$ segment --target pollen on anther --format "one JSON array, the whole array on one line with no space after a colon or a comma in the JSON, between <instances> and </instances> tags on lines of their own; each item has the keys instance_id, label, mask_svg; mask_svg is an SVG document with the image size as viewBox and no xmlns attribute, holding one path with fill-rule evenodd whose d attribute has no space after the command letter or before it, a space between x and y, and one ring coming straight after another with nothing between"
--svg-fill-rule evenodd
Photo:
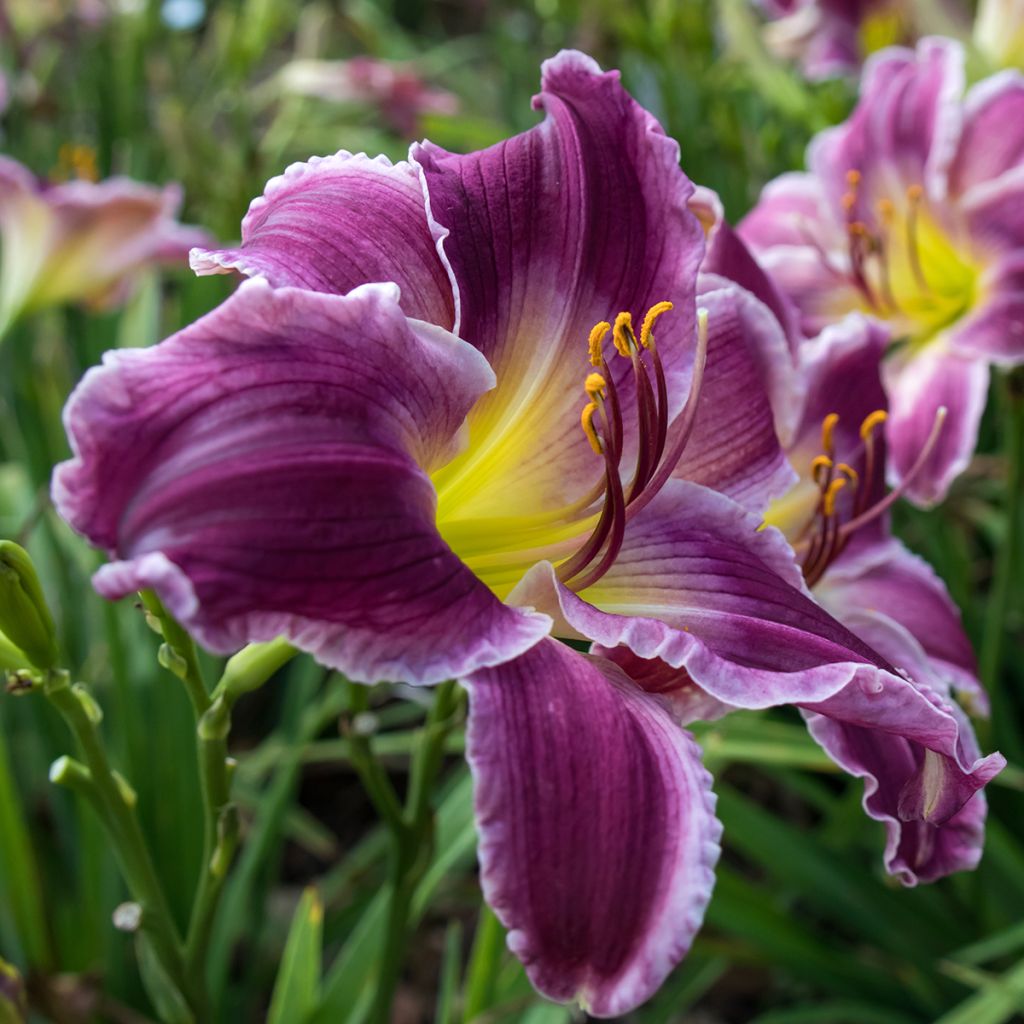
<instances>
[{"instance_id":1,"label":"pollen on anther","mask_svg":"<svg viewBox=\"0 0 1024 1024\"><path fill-rule=\"evenodd\" d=\"M617 315L613 329L613 343L618 353L626 357L630 357L632 353L631 341L635 341L635 335L633 331L631 314L626 310Z\"/></svg>"},{"instance_id":2,"label":"pollen on anther","mask_svg":"<svg viewBox=\"0 0 1024 1024\"><path fill-rule=\"evenodd\" d=\"M594 326L590 333L588 341L589 358L591 365L596 367L601 365L603 358L601 349L603 341L607 334L611 329L611 325L606 321L601 321Z\"/></svg>"},{"instance_id":3,"label":"pollen on anther","mask_svg":"<svg viewBox=\"0 0 1024 1024\"><path fill-rule=\"evenodd\" d=\"M653 333L654 324L659 317L673 309L673 303L665 300L654 305L647 311L642 324L640 338L640 345L645 348L652 348L654 344Z\"/></svg>"},{"instance_id":4,"label":"pollen on anther","mask_svg":"<svg viewBox=\"0 0 1024 1024\"><path fill-rule=\"evenodd\" d=\"M856 470L845 462L836 463L836 470L846 476L852 486L857 487L859 480L859 475Z\"/></svg>"},{"instance_id":5,"label":"pollen on anther","mask_svg":"<svg viewBox=\"0 0 1024 1024\"><path fill-rule=\"evenodd\" d=\"M815 482L819 482L819 477L821 472L833 469L833 460L826 455L818 455L813 460L811 464L811 475Z\"/></svg>"},{"instance_id":6,"label":"pollen on anther","mask_svg":"<svg viewBox=\"0 0 1024 1024\"><path fill-rule=\"evenodd\" d=\"M856 169L849 169L846 174L846 179L851 188L856 188L860 183L862 176L860 171Z\"/></svg>"},{"instance_id":7,"label":"pollen on anther","mask_svg":"<svg viewBox=\"0 0 1024 1024\"><path fill-rule=\"evenodd\" d=\"M601 395L606 386L606 379L599 373L593 372L587 375L584 387L587 395L592 400Z\"/></svg>"},{"instance_id":8,"label":"pollen on anther","mask_svg":"<svg viewBox=\"0 0 1024 1024\"><path fill-rule=\"evenodd\" d=\"M839 415L836 413L830 413L824 418L821 429L822 447L825 453L831 456L834 451L833 437L835 429L839 421Z\"/></svg>"},{"instance_id":9,"label":"pollen on anther","mask_svg":"<svg viewBox=\"0 0 1024 1024\"><path fill-rule=\"evenodd\" d=\"M591 402L583 407L581 414L581 426L594 452L599 455L603 453L603 447L593 422L594 416L597 411L597 406L595 402Z\"/></svg>"},{"instance_id":10,"label":"pollen on anther","mask_svg":"<svg viewBox=\"0 0 1024 1024\"><path fill-rule=\"evenodd\" d=\"M860 427L860 436L862 440L867 441L877 427L883 424L887 419L887 412L884 410L875 410L864 419Z\"/></svg>"},{"instance_id":11,"label":"pollen on anther","mask_svg":"<svg viewBox=\"0 0 1024 1024\"><path fill-rule=\"evenodd\" d=\"M907 188L906 194L907 198L910 202L915 203L922 199L924 192L922 185L918 184L913 184Z\"/></svg>"},{"instance_id":12,"label":"pollen on anther","mask_svg":"<svg viewBox=\"0 0 1024 1024\"><path fill-rule=\"evenodd\" d=\"M835 513L835 503L839 492L847 485L847 479L843 477L839 477L831 482L823 498L823 512L826 517L832 517Z\"/></svg>"}]
</instances>

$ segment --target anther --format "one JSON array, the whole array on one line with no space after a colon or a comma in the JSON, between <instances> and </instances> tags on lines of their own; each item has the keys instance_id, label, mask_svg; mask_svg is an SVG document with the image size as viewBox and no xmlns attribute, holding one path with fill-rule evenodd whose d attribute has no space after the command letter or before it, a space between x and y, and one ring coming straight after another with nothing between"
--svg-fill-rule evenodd
<instances>
[{"instance_id":1,"label":"anther","mask_svg":"<svg viewBox=\"0 0 1024 1024\"><path fill-rule=\"evenodd\" d=\"M601 441L598 435L593 421L594 417L598 410L597 404L592 401L585 405L581 414L581 425L586 436L594 452L599 455L603 453L604 449Z\"/></svg>"},{"instance_id":2,"label":"anther","mask_svg":"<svg viewBox=\"0 0 1024 1024\"><path fill-rule=\"evenodd\" d=\"M604 390L607 386L605 378L599 373L593 372L587 376L585 383L585 392L592 402L599 398L603 398Z\"/></svg>"},{"instance_id":3,"label":"anther","mask_svg":"<svg viewBox=\"0 0 1024 1024\"><path fill-rule=\"evenodd\" d=\"M822 447L824 452L831 457L834 455L834 432L839 420L839 415L836 413L830 413L823 419L821 431Z\"/></svg>"},{"instance_id":4,"label":"anther","mask_svg":"<svg viewBox=\"0 0 1024 1024\"><path fill-rule=\"evenodd\" d=\"M820 485L820 478L823 471L826 473L833 468L833 460L825 455L820 455L815 457L811 464L811 472L812 478L816 483Z\"/></svg>"},{"instance_id":5,"label":"anther","mask_svg":"<svg viewBox=\"0 0 1024 1024\"><path fill-rule=\"evenodd\" d=\"M860 438L866 442L876 429L887 421L888 415L886 411L880 409L872 412L863 420L860 429Z\"/></svg>"},{"instance_id":6,"label":"anther","mask_svg":"<svg viewBox=\"0 0 1024 1024\"><path fill-rule=\"evenodd\" d=\"M854 169L849 169L846 174L846 180L850 187L854 189L860 184L862 178L861 171Z\"/></svg>"},{"instance_id":7,"label":"anther","mask_svg":"<svg viewBox=\"0 0 1024 1024\"><path fill-rule=\"evenodd\" d=\"M852 487L856 487L859 482L859 475L855 469L846 463L842 462L836 464L836 470L844 475L849 481Z\"/></svg>"},{"instance_id":8,"label":"anther","mask_svg":"<svg viewBox=\"0 0 1024 1024\"><path fill-rule=\"evenodd\" d=\"M643 348L653 350L654 346L653 329L656 320L662 315L673 309L673 302L663 301L656 304L649 309L644 318L641 329L640 343Z\"/></svg>"},{"instance_id":9,"label":"anther","mask_svg":"<svg viewBox=\"0 0 1024 1024\"><path fill-rule=\"evenodd\" d=\"M835 515L835 505L836 499L839 493L847 484L847 479L840 477L833 480L829 485L823 497L823 513L828 519Z\"/></svg>"},{"instance_id":10,"label":"anther","mask_svg":"<svg viewBox=\"0 0 1024 1024\"><path fill-rule=\"evenodd\" d=\"M592 366L598 367L603 363L602 349L602 344L607 334L611 329L611 325L607 321L602 321L595 325L591 331L588 342L589 358Z\"/></svg>"},{"instance_id":11,"label":"anther","mask_svg":"<svg viewBox=\"0 0 1024 1024\"><path fill-rule=\"evenodd\" d=\"M613 344L619 354L628 358L636 347L636 340L632 325L632 316L627 310L619 313L616 318L613 330Z\"/></svg>"}]
</instances>

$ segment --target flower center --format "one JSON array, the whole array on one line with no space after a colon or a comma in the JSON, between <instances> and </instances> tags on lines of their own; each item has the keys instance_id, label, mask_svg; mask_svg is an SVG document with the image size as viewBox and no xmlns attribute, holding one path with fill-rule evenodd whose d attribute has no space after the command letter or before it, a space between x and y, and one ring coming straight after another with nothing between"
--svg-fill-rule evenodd
<instances>
[{"instance_id":1,"label":"flower center","mask_svg":"<svg viewBox=\"0 0 1024 1024\"><path fill-rule=\"evenodd\" d=\"M843 197L851 276L869 312L894 324L899 335L915 346L923 345L966 312L975 302L979 269L962 257L929 209L921 184L911 185L902 196L877 200L872 209L860 191L861 173L854 169L847 173L848 190Z\"/></svg>"},{"instance_id":2,"label":"flower center","mask_svg":"<svg viewBox=\"0 0 1024 1024\"><path fill-rule=\"evenodd\" d=\"M671 302L660 302L648 311L637 336L629 312L619 313L613 325L603 321L590 332L588 347L591 369L584 382L586 400L579 422L592 450L604 460L602 478L571 504L533 515L509 517L504 525L491 520L481 524L439 516L438 528L453 549L494 592L503 598L532 564L545 559L556 564L559 578L573 590L582 590L604 576L621 548L627 521L654 497L670 476L693 429L707 346L707 312L698 313L698 340L689 395L682 411L670 425L668 384L653 332L658 318L673 309ZM633 385L636 427L628 433L621 372L616 387L615 360L629 360ZM628 473L624 472L625 450L635 450ZM613 350L605 358L605 339L611 334Z\"/></svg>"},{"instance_id":3,"label":"flower center","mask_svg":"<svg viewBox=\"0 0 1024 1024\"><path fill-rule=\"evenodd\" d=\"M95 151L92 147L81 144L65 143L60 147L58 155L58 162L51 174L51 179L56 182L62 182L70 180L80 180L96 183L99 179L99 173Z\"/></svg>"},{"instance_id":4,"label":"flower center","mask_svg":"<svg viewBox=\"0 0 1024 1024\"><path fill-rule=\"evenodd\" d=\"M886 512L918 474L937 443L946 415L946 408L940 406L930 433L913 466L899 486L884 494L885 456L881 429L887 418L885 410L876 410L864 418L859 428L859 445L847 455L847 461L838 461L834 434L841 418L834 412L824 418L821 429L821 453L812 458L808 470L788 494L772 502L765 514L765 525L782 529L798 555L807 585L813 587L842 553L854 533Z\"/></svg>"}]
</instances>

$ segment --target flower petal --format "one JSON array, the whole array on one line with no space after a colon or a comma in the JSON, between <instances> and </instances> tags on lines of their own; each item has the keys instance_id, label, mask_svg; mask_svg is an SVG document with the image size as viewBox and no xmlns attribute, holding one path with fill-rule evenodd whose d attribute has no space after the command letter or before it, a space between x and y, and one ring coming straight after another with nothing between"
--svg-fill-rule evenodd
<instances>
[{"instance_id":1,"label":"flower petal","mask_svg":"<svg viewBox=\"0 0 1024 1024\"><path fill-rule=\"evenodd\" d=\"M343 152L291 165L283 174L269 181L262 196L254 199L242 223L242 245L234 249L193 251L192 267L199 274L223 273L234 269L248 276L261 275L276 286L294 286L340 295L363 283L394 282L401 288L403 308L407 315L451 329L455 321L455 298L445 267L437 253L427 222L426 208L418 173L410 164Z\"/></svg>"},{"instance_id":2,"label":"flower petal","mask_svg":"<svg viewBox=\"0 0 1024 1024\"><path fill-rule=\"evenodd\" d=\"M932 738L928 747L886 729L882 730L837 717L805 712L809 732L842 769L865 780L864 807L869 816L885 823L887 838L883 864L908 887L976 866L982 853L986 802L981 789L1006 763L998 754L980 760L971 728L959 710L952 706L945 708L951 739ZM908 719L918 714L917 706L893 707L891 717ZM935 751L941 745L957 751L956 758Z\"/></svg>"},{"instance_id":3,"label":"flower petal","mask_svg":"<svg viewBox=\"0 0 1024 1024\"><path fill-rule=\"evenodd\" d=\"M815 588L815 595L831 613L896 664L910 668L894 651L888 651L874 638L865 636L848 616L868 613L887 620L922 650L935 680L933 687L943 694L955 689L967 697L979 713L987 713L988 699L977 677L977 666L971 646L962 626L960 613L941 580L927 562L907 550L901 542L891 539L843 554Z\"/></svg>"},{"instance_id":4,"label":"flower petal","mask_svg":"<svg viewBox=\"0 0 1024 1024\"><path fill-rule=\"evenodd\" d=\"M945 406L947 413L935 447L918 474L907 485L905 494L916 503L926 505L942 499L954 479L966 468L975 448L978 426L987 396L989 369L983 362L948 350L937 342L902 365L891 359L886 365L891 406L887 429L890 458L889 471L892 483L899 483L916 462L932 431L939 408Z\"/></svg>"},{"instance_id":5,"label":"flower petal","mask_svg":"<svg viewBox=\"0 0 1024 1024\"><path fill-rule=\"evenodd\" d=\"M704 275L701 279L699 305L707 310L709 331L707 360L693 432L673 475L725 493L751 510L763 511L770 499L784 493L797 479L784 456L775 427L772 403L792 409L800 404L795 367L783 330L769 309L750 293L728 281Z\"/></svg>"},{"instance_id":6,"label":"flower petal","mask_svg":"<svg viewBox=\"0 0 1024 1024\"><path fill-rule=\"evenodd\" d=\"M671 701L680 693L679 716L792 703L850 727L883 733L909 745L918 768L902 777L898 795L900 820L941 823L951 817L1006 763L998 753L979 760L958 711L925 686L913 683L817 605L802 587L788 547L775 530L756 531L757 520L724 497L678 481L632 522L621 557L607 576L578 596L558 583L550 566L539 564L509 598L547 611L555 618L555 634L592 639L595 653L615 661L641 686L656 682L655 690ZM710 705L693 697L694 685L715 701Z\"/></svg>"},{"instance_id":7,"label":"flower petal","mask_svg":"<svg viewBox=\"0 0 1024 1024\"><path fill-rule=\"evenodd\" d=\"M532 130L480 152L456 156L428 143L414 148L412 157L423 168L436 237L451 265L461 300L460 335L482 351L495 369L499 384L471 416L474 470L492 455L501 459L502 473L476 473L473 487L459 487L458 506L465 516L504 514L512 492L524 514L558 508L581 497L603 472L578 424L587 369L587 338L594 325L627 310L639 319L653 304L668 299L677 308L658 323L657 342L665 367L672 413L683 407L692 368L696 273L703 251L703 233L687 205L693 187L679 168L679 147L621 87L618 72L603 73L588 56L567 51L544 64L542 90L535 102L548 116ZM614 358L608 345L610 368L626 410L632 410L633 380L629 360ZM453 478L465 469L451 466Z\"/></svg>"},{"instance_id":8,"label":"flower petal","mask_svg":"<svg viewBox=\"0 0 1024 1024\"><path fill-rule=\"evenodd\" d=\"M963 131L950 176L950 189L955 196L965 193L976 185L993 180L1006 171L1021 164L1024 159L1024 76L1018 70L1007 70L990 77L972 87L965 98Z\"/></svg>"},{"instance_id":9,"label":"flower petal","mask_svg":"<svg viewBox=\"0 0 1024 1024\"><path fill-rule=\"evenodd\" d=\"M961 99L965 82L963 46L954 40L931 36L919 42L915 51L891 46L866 61L857 108L845 123L816 136L808 150L808 165L821 179L834 210L840 210L842 197L850 188L846 175L854 169L862 173L861 189L874 199L901 197L908 185L921 184L928 196L941 201L947 194L949 169L959 141L962 118Z\"/></svg>"},{"instance_id":10,"label":"flower petal","mask_svg":"<svg viewBox=\"0 0 1024 1024\"><path fill-rule=\"evenodd\" d=\"M474 776L482 883L486 898L509 931L508 946L522 959L532 982L545 996L560 1001L578 1000L590 1014L601 1017L624 1014L650 996L688 949L702 921L713 885L721 828L715 816L710 776L701 764L698 746L657 700L646 695L609 662L580 654L546 639L510 664L476 672L469 678L470 706L467 753Z\"/></svg>"},{"instance_id":11,"label":"flower petal","mask_svg":"<svg viewBox=\"0 0 1024 1024\"><path fill-rule=\"evenodd\" d=\"M86 301L103 303L122 299L134 273L148 263L181 259L191 246L208 243L210 237L202 230L182 225L175 219L181 204L181 190L173 184L161 189L125 178L111 178L100 182L74 181L52 186L41 182L16 161L0 156L0 219L5 257L0 285L0 327L23 313L64 302Z\"/></svg>"},{"instance_id":12,"label":"flower petal","mask_svg":"<svg viewBox=\"0 0 1024 1024\"><path fill-rule=\"evenodd\" d=\"M152 586L187 629L220 653L280 635L356 679L434 682L515 656L547 633L548 619L504 607L443 543L434 526L434 493L427 473L453 455L467 410L494 378L480 354L442 329L410 322L401 314L395 286L364 286L342 298L255 282L247 282L220 308L153 349L111 352L102 367L89 372L68 405L66 423L76 457L56 470L53 497L62 515L80 532L121 559L98 572L95 586L108 598Z\"/></svg>"}]
</instances>

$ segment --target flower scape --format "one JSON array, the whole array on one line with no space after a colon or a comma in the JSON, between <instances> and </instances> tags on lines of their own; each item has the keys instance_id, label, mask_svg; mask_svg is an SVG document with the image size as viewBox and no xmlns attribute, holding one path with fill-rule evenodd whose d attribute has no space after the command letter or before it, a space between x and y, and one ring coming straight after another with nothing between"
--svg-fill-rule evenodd
<instances>
[{"instance_id":1,"label":"flower scape","mask_svg":"<svg viewBox=\"0 0 1024 1024\"><path fill-rule=\"evenodd\" d=\"M801 57L812 79L865 66L850 116L812 138L806 168L774 179L734 227L712 182L687 177L689 151L595 58L570 48L543 62L532 127L482 147L413 143L404 160L345 150L286 166L249 205L235 246L176 222L181 193L119 178L96 181L88 150L69 150L74 181L42 182L10 157L0 160L0 320L12 335L42 309L126 304L143 267L183 256L223 301L155 344L114 347L80 377L62 413L70 455L53 468L51 502L60 519L104 556L91 582L111 603L140 594L148 623L162 635L161 664L184 681L196 713L205 846L187 933L163 904L126 782L105 761L96 701L66 673L46 576L18 543L0 548L0 657L12 693L41 691L73 730L85 762L55 762L50 778L90 797L111 837L132 899L113 918L135 938L146 991L160 1020L229 1020L207 989L228 869L244 842L227 745L235 702L281 671L315 663L351 695L342 741L392 844L381 958L362 993L365 1017L322 1017L330 984L302 987L297 963L319 957L322 905L314 894L300 901L269 1010L274 1021L389 1020L415 930L415 891L434 852L434 786L454 727L464 713L480 890L494 917L479 924L475 963L489 928L504 939L537 994L603 1019L639 1013L691 950L705 920L726 843L704 739L755 712L806 727L808 757L851 777L889 884L886 896L978 867L985 841L988 786L1007 766L986 720L993 708L957 605L937 572L902 539L901 525L960 487L978 448L991 377L1024 362L1024 77L1010 69L968 85L963 43L921 32L900 4L821 4L772 5L776 51ZM403 803L373 745L379 689L430 707ZM0 1009L19 1021L41 984L3 961ZM404 65L354 57L352 63L288 65L330 70ZM433 108L423 103L391 130L407 137ZM212 692L201 675L218 657L230 658ZM445 118L467 103L443 91Z\"/></svg>"}]
</instances>

